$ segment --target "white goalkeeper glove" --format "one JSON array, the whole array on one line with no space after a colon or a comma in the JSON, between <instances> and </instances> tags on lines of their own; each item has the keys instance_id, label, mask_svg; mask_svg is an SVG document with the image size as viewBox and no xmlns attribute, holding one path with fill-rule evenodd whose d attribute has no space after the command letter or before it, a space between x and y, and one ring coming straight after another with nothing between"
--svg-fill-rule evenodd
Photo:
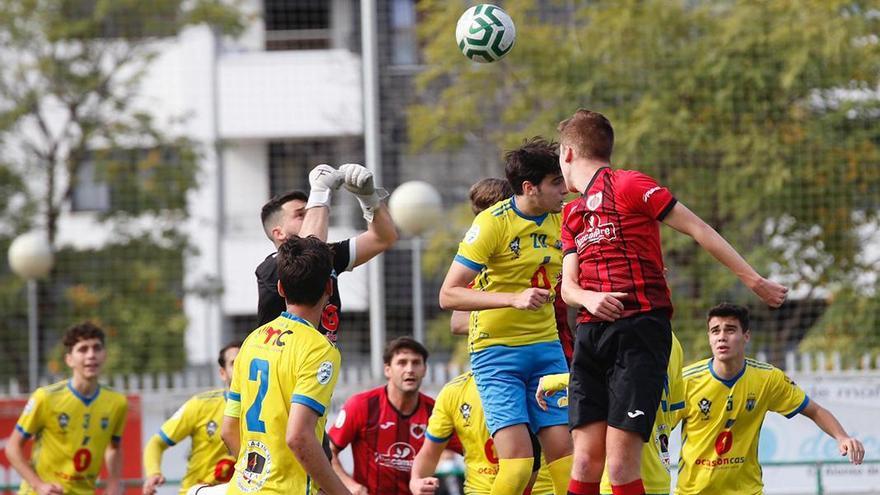
<instances>
[{"instance_id":1,"label":"white goalkeeper glove","mask_svg":"<svg viewBox=\"0 0 880 495\"><path fill-rule=\"evenodd\" d=\"M362 209L364 219L368 222L372 222L375 212L382 200L388 196L387 191L381 188L376 188L374 184L373 172L361 165L350 163L339 166L339 170L344 176L344 184L346 189L355 194Z\"/></svg>"},{"instance_id":2,"label":"white goalkeeper glove","mask_svg":"<svg viewBox=\"0 0 880 495\"><path fill-rule=\"evenodd\" d=\"M306 208L319 207L329 207L332 191L337 190L342 184L344 180L343 174L327 164L320 164L311 170L309 174L310 193L307 203Z\"/></svg>"}]
</instances>

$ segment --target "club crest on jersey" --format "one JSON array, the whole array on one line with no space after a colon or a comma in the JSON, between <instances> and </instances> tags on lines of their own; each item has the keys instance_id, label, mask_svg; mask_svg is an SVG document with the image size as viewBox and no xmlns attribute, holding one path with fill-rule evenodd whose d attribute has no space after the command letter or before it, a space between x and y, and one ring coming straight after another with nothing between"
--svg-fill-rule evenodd
<instances>
[{"instance_id":1,"label":"club crest on jersey","mask_svg":"<svg viewBox=\"0 0 880 495\"><path fill-rule=\"evenodd\" d=\"M470 426L470 420L472 412L472 406L468 403L463 403L459 409L466 424L466 426Z\"/></svg>"},{"instance_id":2,"label":"club crest on jersey","mask_svg":"<svg viewBox=\"0 0 880 495\"><path fill-rule=\"evenodd\" d=\"M520 258L521 250L520 241L519 237L516 237L510 242L509 247L510 251L512 252L515 259Z\"/></svg>"},{"instance_id":3,"label":"club crest on jersey","mask_svg":"<svg viewBox=\"0 0 880 495\"><path fill-rule=\"evenodd\" d=\"M245 453L246 465L244 470L240 472L236 471L237 486L242 492L251 493L259 491L263 486L271 473L272 465L272 459L267 446L259 441L252 440L248 442Z\"/></svg>"},{"instance_id":4,"label":"club crest on jersey","mask_svg":"<svg viewBox=\"0 0 880 495\"><path fill-rule=\"evenodd\" d=\"M100 426L102 430L106 430L109 426L109 418L107 417L102 417L100 421Z\"/></svg>"},{"instance_id":5,"label":"club crest on jersey","mask_svg":"<svg viewBox=\"0 0 880 495\"><path fill-rule=\"evenodd\" d=\"M711 411L711 405L712 405L711 401L704 397L698 402L698 406L700 411L703 415L703 420L709 420L709 415Z\"/></svg>"},{"instance_id":6,"label":"club crest on jersey","mask_svg":"<svg viewBox=\"0 0 880 495\"><path fill-rule=\"evenodd\" d=\"M317 372L316 377L319 384L323 385L327 384L330 380L332 376L333 372L333 364L329 361L325 361L321 363Z\"/></svg>"},{"instance_id":7,"label":"club crest on jersey","mask_svg":"<svg viewBox=\"0 0 880 495\"><path fill-rule=\"evenodd\" d=\"M215 421L211 420L206 424L205 430L206 429L207 436L211 437L216 433L217 429L217 424Z\"/></svg>"},{"instance_id":8,"label":"club crest on jersey","mask_svg":"<svg viewBox=\"0 0 880 495\"><path fill-rule=\"evenodd\" d=\"M603 195L602 190L592 195L588 196L586 203L587 207L590 211L595 211L602 203L603 199Z\"/></svg>"},{"instance_id":9,"label":"club crest on jersey","mask_svg":"<svg viewBox=\"0 0 880 495\"><path fill-rule=\"evenodd\" d=\"M669 436L668 425L661 423L656 423L656 429L655 440L659 457L664 466L667 470L670 468L671 464L669 449Z\"/></svg>"},{"instance_id":10,"label":"club crest on jersey","mask_svg":"<svg viewBox=\"0 0 880 495\"><path fill-rule=\"evenodd\" d=\"M582 232L576 236L575 241L578 252L582 251L587 246L604 241L611 241L616 239L616 230L614 224L608 222L604 223L598 214L591 212L587 212L582 217L584 228Z\"/></svg>"},{"instance_id":11,"label":"club crest on jersey","mask_svg":"<svg viewBox=\"0 0 880 495\"><path fill-rule=\"evenodd\" d=\"M69 416L65 413L62 412L58 417L58 423L61 428L62 429L66 429L69 424L69 420L70 420Z\"/></svg>"},{"instance_id":12,"label":"club crest on jersey","mask_svg":"<svg viewBox=\"0 0 880 495\"><path fill-rule=\"evenodd\" d=\"M410 427L410 431L411 435L417 439L421 439L425 434L426 426L425 424L412 424Z\"/></svg>"},{"instance_id":13,"label":"club crest on jersey","mask_svg":"<svg viewBox=\"0 0 880 495\"><path fill-rule=\"evenodd\" d=\"M751 411L755 408L757 400L756 395L752 393L750 393L747 398L745 407L747 411Z\"/></svg>"}]
</instances>

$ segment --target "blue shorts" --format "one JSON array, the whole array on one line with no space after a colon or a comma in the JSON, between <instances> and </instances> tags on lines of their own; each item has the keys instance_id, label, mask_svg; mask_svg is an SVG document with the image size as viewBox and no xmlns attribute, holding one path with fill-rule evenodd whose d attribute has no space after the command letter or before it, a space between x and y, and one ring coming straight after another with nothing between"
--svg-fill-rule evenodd
<instances>
[{"instance_id":1,"label":"blue shorts","mask_svg":"<svg viewBox=\"0 0 880 495\"><path fill-rule=\"evenodd\" d=\"M522 346L493 346L470 354L472 369L485 414L489 431L493 436L499 429L518 424L527 424L532 432L536 433L547 426L568 425L568 406L566 393L561 391L547 398L548 412L538 406L535 396L540 378L546 375L570 372L559 340Z\"/></svg>"}]
</instances>

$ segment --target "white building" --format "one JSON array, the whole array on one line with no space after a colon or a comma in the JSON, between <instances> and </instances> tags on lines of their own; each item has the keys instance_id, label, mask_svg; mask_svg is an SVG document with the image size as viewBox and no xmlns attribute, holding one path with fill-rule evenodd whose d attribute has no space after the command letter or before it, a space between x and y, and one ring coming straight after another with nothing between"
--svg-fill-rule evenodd
<instances>
[{"instance_id":1,"label":"white building","mask_svg":"<svg viewBox=\"0 0 880 495\"><path fill-rule=\"evenodd\" d=\"M222 294L217 297L196 296L188 290L184 305L189 322L186 341L189 364L198 365L212 362L224 339L252 328L255 320L257 297L254 269L273 248L260 226L259 214L262 204L273 195L292 188L307 189L307 170L321 162L334 164L363 160L363 121L360 55L356 51L359 34L358 4L351 0L307 1L249 0L247 6L259 15L240 40L220 40L206 27L189 28L176 37L161 41L161 53L145 77L142 106L161 119L185 116L185 134L199 142L205 155L196 191L191 194L188 233L201 252L188 259L184 287L208 292L222 286ZM71 205L59 225L58 245L94 246L106 241L110 229L97 221L97 213L109 206L106 184L85 181L79 185ZM338 194L330 239L346 238L358 228L359 209L345 194ZM347 311L366 311L366 267L343 276L342 297ZM410 33L415 20L413 0L378 2L391 13L392 23ZM415 44L402 39L404 48L403 57L413 56Z\"/></svg>"}]
</instances>

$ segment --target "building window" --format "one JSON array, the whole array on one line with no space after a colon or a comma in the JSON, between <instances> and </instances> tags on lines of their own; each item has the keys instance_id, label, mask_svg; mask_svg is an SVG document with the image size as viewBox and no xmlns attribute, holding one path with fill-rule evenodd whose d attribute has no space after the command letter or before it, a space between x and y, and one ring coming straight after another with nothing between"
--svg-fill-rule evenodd
<instances>
[{"instance_id":1,"label":"building window","mask_svg":"<svg viewBox=\"0 0 880 495\"><path fill-rule=\"evenodd\" d=\"M108 184L104 181L97 178L95 162L90 159L81 164L78 169L76 175L75 184L72 190L71 205L73 211L95 211L102 212L107 211L110 207L110 190Z\"/></svg>"},{"instance_id":2,"label":"building window","mask_svg":"<svg viewBox=\"0 0 880 495\"><path fill-rule=\"evenodd\" d=\"M419 48L416 35L416 13L415 0L392 0L391 7L392 65L416 65L419 61L418 52Z\"/></svg>"},{"instance_id":3,"label":"building window","mask_svg":"<svg viewBox=\"0 0 880 495\"><path fill-rule=\"evenodd\" d=\"M77 168L76 177L71 196L71 211L125 212L135 214L185 208L186 193L192 182L182 168L179 151L172 148L135 148L131 149L97 150L89 152Z\"/></svg>"},{"instance_id":4,"label":"building window","mask_svg":"<svg viewBox=\"0 0 880 495\"><path fill-rule=\"evenodd\" d=\"M308 174L310 170L319 164L325 163L336 167L343 163L363 163L363 150L361 141L357 138L332 138L330 139L291 140L269 142L268 146L270 194L274 195L294 189L309 191Z\"/></svg>"},{"instance_id":5,"label":"building window","mask_svg":"<svg viewBox=\"0 0 880 495\"><path fill-rule=\"evenodd\" d=\"M331 0L264 0L264 14L266 45L266 50L293 50L326 49L331 46Z\"/></svg>"}]
</instances>

